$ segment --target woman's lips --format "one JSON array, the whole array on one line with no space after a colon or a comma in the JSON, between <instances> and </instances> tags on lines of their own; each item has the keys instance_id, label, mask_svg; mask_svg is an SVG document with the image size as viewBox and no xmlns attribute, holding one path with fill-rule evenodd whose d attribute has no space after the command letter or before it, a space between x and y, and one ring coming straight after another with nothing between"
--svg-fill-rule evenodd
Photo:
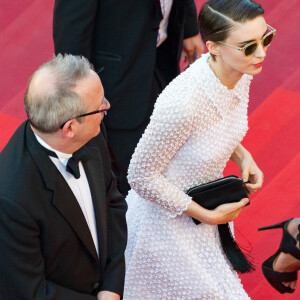
<instances>
[{"instance_id":1,"label":"woman's lips","mask_svg":"<svg viewBox=\"0 0 300 300\"><path fill-rule=\"evenodd\" d=\"M254 64L255 69L256 68L260 68L262 66L262 62L261 62L257 64Z\"/></svg>"}]
</instances>

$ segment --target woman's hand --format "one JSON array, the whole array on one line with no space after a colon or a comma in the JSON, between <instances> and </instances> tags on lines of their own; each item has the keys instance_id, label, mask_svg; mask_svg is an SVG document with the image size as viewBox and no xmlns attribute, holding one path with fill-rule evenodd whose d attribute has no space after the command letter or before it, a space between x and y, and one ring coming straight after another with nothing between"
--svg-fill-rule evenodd
<instances>
[{"instance_id":1,"label":"woman's hand","mask_svg":"<svg viewBox=\"0 0 300 300\"><path fill-rule=\"evenodd\" d=\"M254 192L255 192L262 187L263 179L263 174L254 161L250 153L240 144L238 144L230 158L230 159L240 167L242 177L245 182L249 181L250 182L246 184L246 188L247 188L250 194Z\"/></svg>"},{"instance_id":2,"label":"woman's hand","mask_svg":"<svg viewBox=\"0 0 300 300\"><path fill-rule=\"evenodd\" d=\"M237 218L239 215L243 207L249 202L249 198L244 198L238 202L233 203L229 203L223 204L217 207L213 210L206 209L198 204L194 201L191 202L187 209L184 213L202 222L210 225L225 224Z\"/></svg>"},{"instance_id":3,"label":"woman's hand","mask_svg":"<svg viewBox=\"0 0 300 300\"><path fill-rule=\"evenodd\" d=\"M248 158L244 158L242 162L240 168L242 176L242 178L244 182L248 182L249 181L251 183L246 183L246 187L250 194L254 192L255 192L262 187L263 181L263 174L254 161L252 157Z\"/></svg>"},{"instance_id":4,"label":"woman's hand","mask_svg":"<svg viewBox=\"0 0 300 300\"><path fill-rule=\"evenodd\" d=\"M211 211L210 216L210 221L208 224L214 225L221 224L225 224L238 218L239 215L243 207L249 202L249 198L244 198L238 202L230 203L223 204L217 207L213 210Z\"/></svg>"}]
</instances>

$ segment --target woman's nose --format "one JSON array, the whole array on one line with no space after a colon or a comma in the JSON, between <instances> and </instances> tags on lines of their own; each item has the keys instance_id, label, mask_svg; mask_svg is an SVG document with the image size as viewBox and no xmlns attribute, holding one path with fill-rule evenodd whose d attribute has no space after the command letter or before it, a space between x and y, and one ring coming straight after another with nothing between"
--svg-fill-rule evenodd
<instances>
[{"instance_id":1,"label":"woman's nose","mask_svg":"<svg viewBox=\"0 0 300 300\"><path fill-rule=\"evenodd\" d=\"M263 47L263 46L260 42L255 52L255 56L258 57L265 57L266 55L267 47Z\"/></svg>"}]
</instances>

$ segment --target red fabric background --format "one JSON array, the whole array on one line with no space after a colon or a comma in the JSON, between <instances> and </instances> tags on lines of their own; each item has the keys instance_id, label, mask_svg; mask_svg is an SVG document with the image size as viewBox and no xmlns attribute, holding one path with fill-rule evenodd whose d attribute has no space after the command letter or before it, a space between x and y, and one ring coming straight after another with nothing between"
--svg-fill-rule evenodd
<instances>
[{"instance_id":1,"label":"red fabric background","mask_svg":"<svg viewBox=\"0 0 300 300\"><path fill-rule=\"evenodd\" d=\"M236 222L236 236L240 243L247 247L252 249L252 255L255 259L257 269L254 273L241 276L245 289L253 300L273 299L300 299L300 288L293 294L282 295L275 291L266 283L260 268L262 261L275 252L278 246L281 234L280 230L257 233L257 227L274 223L296 216L300 217L300 125L300 87L299 83L300 71L299 59L300 55L299 23L300 15L300 2L296 0L283 1L261 0L260 2L265 10L265 17L268 23L277 29L277 34L264 63L262 73L255 77L253 81L250 94L249 119L249 131L243 143L251 152L265 175L265 181L263 189L255 195L251 196L251 205L244 209L240 217ZM1 1L0 12L0 151L4 146L16 128L26 117L23 106L23 99L28 79L32 72L41 64L53 56L52 27L53 0L20 0L18 1ZM229 162L225 174L238 173L237 168ZM196 0L198 10L204 1Z\"/></svg>"}]
</instances>

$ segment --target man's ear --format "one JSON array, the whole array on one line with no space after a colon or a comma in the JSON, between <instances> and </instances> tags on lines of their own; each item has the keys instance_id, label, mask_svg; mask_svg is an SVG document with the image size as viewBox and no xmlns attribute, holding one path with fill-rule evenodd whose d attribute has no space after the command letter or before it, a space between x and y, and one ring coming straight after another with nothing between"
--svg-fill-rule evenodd
<instances>
[{"instance_id":1,"label":"man's ear","mask_svg":"<svg viewBox=\"0 0 300 300\"><path fill-rule=\"evenodd\" d=\"M75 124L74 123L75 120L73 119L68 121L64 124L64 125L62 129L63 135L68 138L73 138L74 136L74 130L73 128Z\"/></svg>"},{"instance_id":2,"label":"man's ear","mask_svg":"<svg viewBox=\"0 0 300 300\"><path fill-rule=\"evenodd\" d=\"M220 54L220 46L214 42L212 41L208 41L207 40L206 45L210 53L216 55L214 56L219 56Z\"/></svg>"}]
</instances>

